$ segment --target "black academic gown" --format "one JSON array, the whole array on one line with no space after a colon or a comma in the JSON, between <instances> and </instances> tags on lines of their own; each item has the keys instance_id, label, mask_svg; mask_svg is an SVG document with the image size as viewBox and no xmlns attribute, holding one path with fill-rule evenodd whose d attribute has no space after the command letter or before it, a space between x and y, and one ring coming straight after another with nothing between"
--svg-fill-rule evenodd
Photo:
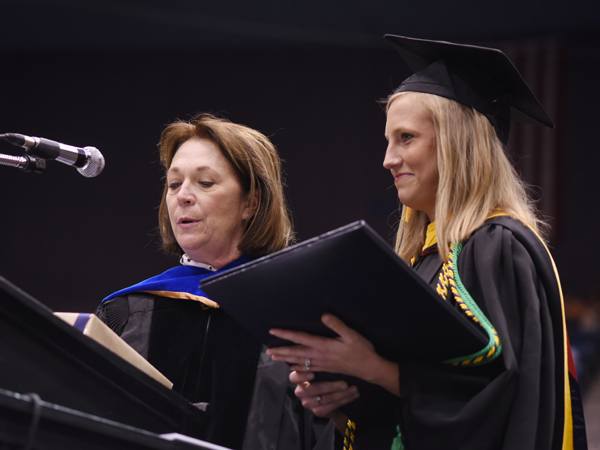
<instances>
[{"instance_id":1,"label":"black academic gown","mask_svg":"<svg viewBox=\"0 0 600 450\"><path fill-rule=\"evenodd\" d=\"M464 286L498 332L502 348L501 355L488 365L457 367L445 364L404 361L400 363L400 418L403 440L407 450L455 449L468 450L545 450L562 448L564 421L565 392L565 355L560 290L550 259L545 249L533 232L518 222L507 217L497 217L489 220L466 241L458 260L458 270ZM429 251L415 262L415 270L435 288L442 264L437 253ZM581 406L574 398L576 436L575 448L586 448Z\"/></svg>"},{"instance_id":2,"label":"black academic gown","mask_svg":"<svg viewBox=\"0 0 600 450\"><path fill-rule=\"evenodd\" d=\"M95 313L129 344L169 379L173 382L173 389L202 409L206 409L209 421L200 439L233 449L256 450L306 450L314 448L332 449L333 425L313 418L306 412L293 394L293 389L288 380L289 369L287 365L273 362L265 354L265 348L244 329L220 309L211 308L197 301L168 298L144 292L135 292L104 301ZM322 438L316 448L317 438Z\"/></svg>"}]
</instances>

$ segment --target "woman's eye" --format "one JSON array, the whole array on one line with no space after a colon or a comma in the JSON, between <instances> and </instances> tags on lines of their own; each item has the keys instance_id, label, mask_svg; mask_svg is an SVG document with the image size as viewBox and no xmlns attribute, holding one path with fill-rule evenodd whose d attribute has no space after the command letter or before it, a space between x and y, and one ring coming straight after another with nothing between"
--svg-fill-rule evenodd
<instances>
[{"instance_id":1,"label":"woman's eye","mask_svg":"<svg viewBox=\"0 0 600 450\"><path fill-rule=\"evenodd\" d=\"M173 190L178 188L181 184L182 183L176 182L172 182L168 184L169 189Z\"/></svg>"},{"instance_id":2,"label":"woman's eye","mask_svg":"<svg viewBox=\"0 0 600 450\"><path fill-rule=\"evenodd\" d=\"M402 141L406 142L414 137L412 134L407 133L403 133L402 136Z\"/></svg>"},{"instance_id":3,"label":"woman's eye","mask_svg":"<svg viewBox=\"0 0 600 450\"><path fill-rule=\"evenodd\" d=\"M209 188L207 187L211 187L215 184L212 182L199 182L199 183L202 187Z\"/></svg>"}]
</instances>

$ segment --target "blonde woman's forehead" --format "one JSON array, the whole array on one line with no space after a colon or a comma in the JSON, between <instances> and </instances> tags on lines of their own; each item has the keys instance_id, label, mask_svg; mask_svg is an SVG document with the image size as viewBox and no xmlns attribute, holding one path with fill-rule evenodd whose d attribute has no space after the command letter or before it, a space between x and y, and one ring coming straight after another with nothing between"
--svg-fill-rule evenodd
<instances>
[{"instance_id":1,"label":"blonde woman's forehead","mask_svg":"<svg viewBox=\"0 0 600 450\"><path fill-rule=\"evenodd\" d=\"M425 107L421 101L419 101L418 96L409 94L400 96L393 100L388 110L385 132L386 138L390 139L393 134L397 132L417 131L425 128L429 129L434 127L433 122Z\"/></svg>"}]
</instances>

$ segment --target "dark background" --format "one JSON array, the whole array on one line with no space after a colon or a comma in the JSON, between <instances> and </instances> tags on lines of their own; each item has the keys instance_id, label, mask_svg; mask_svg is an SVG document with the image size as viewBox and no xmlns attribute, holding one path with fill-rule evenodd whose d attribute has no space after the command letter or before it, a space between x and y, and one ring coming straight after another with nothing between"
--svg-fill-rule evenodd
<instances>
[{"instance_id":1,"label":"dark background","mask_svg":"<svg viewBox=\"0 0 600 450\"><path fill-rule=\"evenodd\" d=\"M560 116L554 136L559 148L553 235L550 243L568 295L586 303L600 295L599 245L597 239L600 151L597 138L600 116L600 4L597 0L472 2L372 0L368 2L331 0L293 2L276 0L166 1L0 0L0 133L13 132L43 137L78 146L96 146L106 156L106 168L98 178L85 179L72 168L53 161L41 176L0 165L0 274L54 310L91 312L106 295L165 270L178 262L160 251L155 229L162 184L156 144L163 126L177 118L188 118L198 112L212 112L257 129L271 138L285 161L286 190L299 241L362 218L391 243L398 204L390 173L381 167L386 145L383 135L385 115L377 100L386 97L410 72L382 36L386 33L500 47L547 39L560 46ZM22 155L19 149L0 142L0 153Z\"/></svg>"}]
</instances>

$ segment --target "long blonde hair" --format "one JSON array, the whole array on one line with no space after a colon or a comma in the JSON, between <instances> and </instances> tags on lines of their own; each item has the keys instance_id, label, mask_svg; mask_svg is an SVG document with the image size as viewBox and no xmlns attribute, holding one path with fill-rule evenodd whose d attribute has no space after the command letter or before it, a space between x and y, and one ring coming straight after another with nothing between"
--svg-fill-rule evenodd
<instances>
[{"instance_id":1,"label":"long blonde hair","mask_svg":"<svg viewBox=\"0 0 600 450\"><path fill-rule=\"evenodd\" d=\"M414 92L400 92L390 96L387 101L386 112L399 96L409 94L422 104L431 118L435 127L439 178L435 205L436 233L440 258L445 261L448 257L450 245L468 238L495 210L499 210L531 227L541 235L545 225L537 216L536 208L526 191L526 187L505 155L503 146L488 119L477 111L452 100L431 94ZM396 251L404 260L409 261L420 254L425 241L426 227L430 220L424 212L411 210L407 219L407 207L401 206L401 219L396 241Z\"/></svg>"}]
</instances>

